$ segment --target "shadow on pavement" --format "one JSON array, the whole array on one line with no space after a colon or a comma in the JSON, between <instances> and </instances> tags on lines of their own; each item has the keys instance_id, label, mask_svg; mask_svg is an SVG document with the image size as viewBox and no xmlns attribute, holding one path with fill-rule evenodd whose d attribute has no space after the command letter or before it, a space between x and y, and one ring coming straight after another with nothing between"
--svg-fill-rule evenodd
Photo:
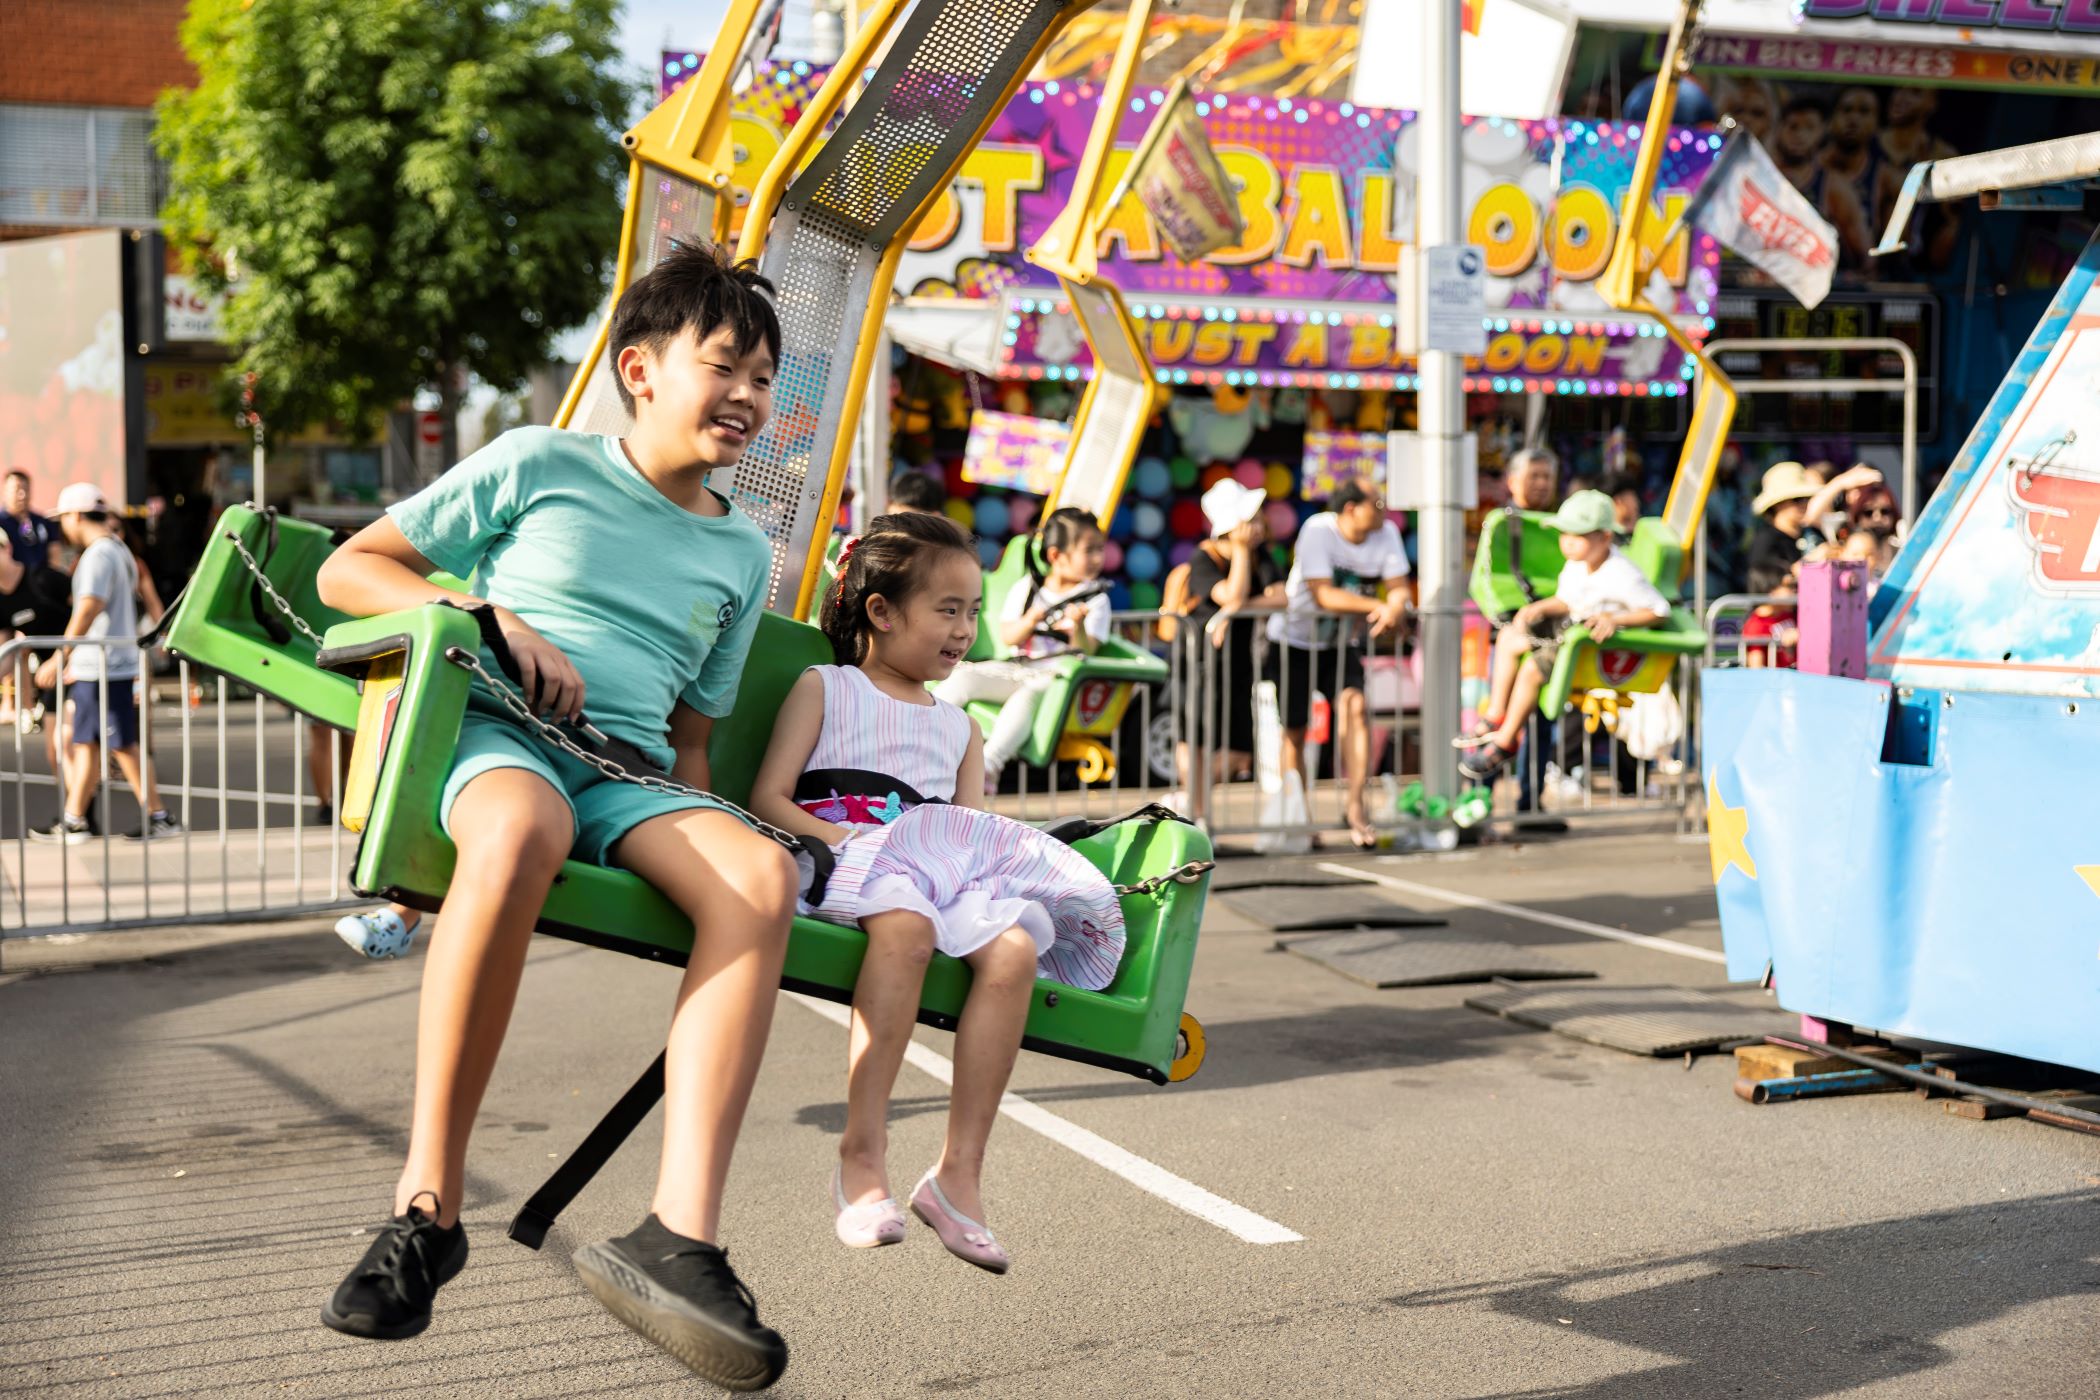
<instances>
[{"instance_id":1,"label":"shadow on pavement","mask_svg":"<svg viewBox=\"0 0 2100 1400\"><path fill-rule=\"evenodd\" d=\"M2099 1371L2088 1339L2100 1302L2100 1258L2092 1223L2100 1192L2087 1190L1808 1232L1563 1275L1418 1291L1385 1300L1402 1309L1484 1304L1501 1314L1675 1359L1583 1385L1494 1392L1496 1400L1613 1400L1642 1396L1745 1395L1767 1400L1805 1400L1928 1373L1954 1356L1940 1338L2052 1300L2075 1300L2057 1357L2033 1356L2032 1394L2094 1393L2076 1379ZM1763 1345L1745 1348L1745 1335L1763 1338Z\"/></svg>"}]
</instances>

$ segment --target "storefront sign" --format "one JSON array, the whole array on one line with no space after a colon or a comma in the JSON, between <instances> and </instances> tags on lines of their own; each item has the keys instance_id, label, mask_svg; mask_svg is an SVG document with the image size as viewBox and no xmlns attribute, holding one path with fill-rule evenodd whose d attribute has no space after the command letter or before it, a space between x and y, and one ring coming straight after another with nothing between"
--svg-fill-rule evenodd
<instances>
[{"instance_id":1,"label":"storefront sign","mask_svg":"<svg viewBox=\"0 0 2100 1400\"><path fill-rule=\"evenodd\" d=\"M1198 94L1196 110L1225 169L1234 178L1246 231L1239 242L1192 264L1171 255L1139 202L1125 199L1104 223L1102 270L1131 299L1200 306L1224 303L1390 309L1402 232L1412 227L1411 191L1416 157L1411 114L1275 96ZM1466 241L1483 250L1485 295L1490 372L1576 382L1628 372L1618 361L1664 360L1662 346L1631 335L1637 323L1617 316L1580 346L1537 347L1538 335L1575 336L1572 325L1608 315L1593 286L1611 252L1641 130L1638 124L1474 118L1465 131ZM1055 281L1020 256L1064 206L1099 96L1091 84L1025 82L926 216L900 265L897 288L904 293L990 299L1048 289ZM1390 328L1373 326L1361 335L1262 333L1243 325L1237 332L1159 330L1162 367L1226 367L1309 379L1327 372L1391 374ZM795 62L773 67L736 100L734 184L753 186L826 72ZM1711 238L1683 229L1658 254L1669 310L1701 335L1715 289L1719 253ZM1686 128L1668 142L1658 181L1661 226L1669 223L1711 164L1720 138ZM1108 165L1107 181L1116 181L1163 95L1154 91L1132 102ZM1064 367L1071 356L1037 356L1032 337L1008 345L1008 361ZM698 55L665 54L667 92L698 68ZM1511 329L1531 321L1565 331Z\"/></svg>"},{"instance_id":2,"label":"storefront sign","mask_svg":"<svg viewBox=\"0 0 2100 1400\"><path fill-rule=\"evenodd\" d=\"M1344 483L1356 479L1382 481L1386 473L1388 453L1387 433L1340 430L1308 430L1304 436L1304 450L1299 483L1299 497L1309 501L1327 501Z\"/></svg>"},{"instance_id":3,"label":"storefront sign","mask_svg":"<svg viewBox=\"0 0 2100 1400\"><path fill-rule=\"evenodd\" d=\"M218 342L223 339L222 314L229 298L227 292L207 293L195 279L181 274L167 274L163 279L165 306L165 338L171 342Z\"/></svg>"}]
</instances>

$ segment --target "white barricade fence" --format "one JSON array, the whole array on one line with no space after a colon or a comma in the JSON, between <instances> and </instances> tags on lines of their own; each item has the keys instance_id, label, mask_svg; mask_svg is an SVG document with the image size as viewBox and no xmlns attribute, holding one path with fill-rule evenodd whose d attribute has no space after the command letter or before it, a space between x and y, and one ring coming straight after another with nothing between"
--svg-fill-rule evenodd
<instances>
[{"instance_id":1,"label":"white barricade fence","mask_svg":"<svg viewBox=\"0 0 2100 1400\"><path fill-rule=\"evenodd\" d=\"M61 651L69 674L74 656L132 645L115 639L17 637L0 646L0 676L10 680L14 716L0 736L7 791L0 794L0 937L191 922L229 922L315 913L355 901L347 882L355 838L319 811L339 793L348 742L330 742L335 732L216 675L149 650L137 679L102 676L41 694L32 679L43 658ZM128 689L136 698L139 761L176 826L145 838L148 812L90 715L82 749L93 788L87 836L52 840L51 832L80 776L67 777L74 711L69 689L107 718Z\"/></svg>"}]
</instances>

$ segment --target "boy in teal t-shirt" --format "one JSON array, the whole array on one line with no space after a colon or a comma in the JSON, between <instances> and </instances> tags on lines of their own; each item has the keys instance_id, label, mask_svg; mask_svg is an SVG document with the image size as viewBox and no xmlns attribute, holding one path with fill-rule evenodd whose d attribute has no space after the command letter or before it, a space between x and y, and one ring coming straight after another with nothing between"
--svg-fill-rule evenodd
<instances>
[{"instance_id":1,"label":"boy in teal t-shirt","mask_svg":"<svg viewBox=\"0 0 2100 1400\"><path fill-rule=\"evenodd\" d=\"M635 1232L578 1251L576 1267L608 1310L708 1378L743 1389L771 1383L785 1366L786 1344L762 1323L717 1242L720 1204L730 1157L769 1029L798 882L788 851L718 801L615 781L536 737L476 685L440 806L459 858L424 969L410 1154L396 1191L395 1215L322 1311L326 1325L356 1336L397 1339L425 1328L435 1292L464 1266L468 1243L457 1219L468 1138L502 1040L534 924L564 857L626 868L650 881L695 922L695 940L672 1018L666 1060L664 1149L652 1212ZM710 471L733 464L766 422L780 339L767 281L708 247L678 247L623 293L606 344L636 424L625 440L533 427L507 433L342 546L320 572L323 601L364 616L442 601L488 611L520 668L521 691L541 716L589 722L640 749L687 787L707 789L710 729L731 707L771 577L771 547L756 525L705 484ZM474 579L478 597L427 581L437 569Z\"/></svg>"}]
</instances>

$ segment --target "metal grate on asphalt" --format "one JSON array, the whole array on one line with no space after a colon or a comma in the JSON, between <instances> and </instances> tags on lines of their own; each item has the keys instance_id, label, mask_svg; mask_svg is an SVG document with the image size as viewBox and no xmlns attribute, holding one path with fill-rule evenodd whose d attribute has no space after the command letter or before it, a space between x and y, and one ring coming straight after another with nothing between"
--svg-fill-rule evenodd
<instances>
[{"instance_id":1,"label":"metal grate on asphalt","mask_svg":"<svg viewBox=\"0 0 2100 1400\"><path fill-rule=\"evenodd\" d=\"M1704 993L1673 986L1606 985L1504 988L1467 997L1464 1005L1523 1024L1633 1054L1651 1056L1674 1055L1796 1029L1796 1019L1778 1012L1745 1007Z\"/></svg>"},{"instance_id":2,"label":"metal grate on asphalt","mask_svg":"<svg viewBox=\"0 0 2100 1400\"><path fill-rule=\"evenodd\" d=\"M1499 940L1472 937L1452 932L1422 932L1369 929L1280 938L1276 947L1319 964L1351 980L1376 988L1387 988L1487 981L1496 977L1519 979L1562 979L1595 977L1595 972L1579 969L1536 951Z\"/></svg>"},{"instance_id":3,"label":"metal grate on asphalt","mask_svg":"<svg viewBox=\"0 0 2100 1400\"><path fill-rule=\"evenodd\" d=\"M1354 883L1349 888L1316 888L1292 887L1240 889L1221 896L1235 911L1277 932L1442 927L1448 920L1413 910L1372 889Z\"/></svg>"},{"instance_id":4,"label":"metal grate on asphalt","mask_svg":"<svg viewBox=\"0 0 2100 1400\"><path fill-rule=\"evenodd\" d=\"M1212 873L1209 888L1215 894L1259 888L1359 887L1363 882L1322 868L1318 860L1311 858L1252 857L1221 859Z\"/></svg>"}]
</instances>

